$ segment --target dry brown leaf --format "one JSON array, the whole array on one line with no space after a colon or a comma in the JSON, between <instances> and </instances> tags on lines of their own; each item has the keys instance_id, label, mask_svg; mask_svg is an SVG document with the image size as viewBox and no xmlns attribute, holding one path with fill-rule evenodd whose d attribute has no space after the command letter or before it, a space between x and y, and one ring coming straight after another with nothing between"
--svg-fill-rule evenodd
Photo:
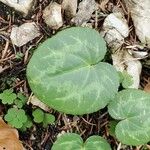
<instances>
[{"instance_id":1,"label":"dry brown leaf","mask_svg":"<svg viewBox=\"0 0 150 150\"><path fill-rule=\"evenodd\" d=\"M19 138L18 131L16 129L12 128L4 122L2 118L0 118L0 150L24 150L23 145L22 145L20 140L19 142Z\"/></svg>"},{"instance_id":2,"label":"dry brown leaf","mask_svg":"<svg viewBox=\"0 0 150 150\"><path fill-rule=\"evenodd\" d=\"M144 88L144 91L150 93L150 80L148 80L148 82Z\"/></svg>"}]
</instances>

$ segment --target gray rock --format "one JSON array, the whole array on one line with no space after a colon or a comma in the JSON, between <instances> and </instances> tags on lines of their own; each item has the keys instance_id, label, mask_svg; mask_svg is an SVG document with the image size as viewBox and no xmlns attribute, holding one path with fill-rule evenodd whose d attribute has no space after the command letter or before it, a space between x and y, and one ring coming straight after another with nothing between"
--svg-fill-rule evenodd
<instances>
[{"instance_id":1,"label":"gray rock","mask_svg":"<svg viewBox=\"0 0 150 150\"><path fill-rule=\"evenodd\" d=\"M9 6L13 8L17 11L21 12L25 15L24 16L28 15L29 12L32 8L34 6L35 0L0 0L0 1Z\"/></svg>"},{"instance_id":2,"label":"gray rock","mask_svg":"<svg viewBox=\"0 0 150 150\"><path fill-rule=\"evenodd\" d=\"M62 5L62 9L64 13L66 19L69 20L70 20L74 17L75 17L76 14L78 1L76 0L63 0Z\"/></svg>"},{"instance_id":3,"label":"gray rock","mask_svg":"<svg viewBox=\"0 0 150 150\"><path fill-rule=\"evenodd\" d=\"M135 27L136 33L140 41L144 44L147 44L150 48L150 0L126 0L125 3L128 9L131 13L131 16Z\"/></svg>"},{"instance_id":4,"label":"gray rock","mask_svg":"<svg viewBox=\"0 0 150 150\"><path fill-rule=\"evenodd\" d=\"M13 44L19 47L20 47L32 40L37 37L41 35L40 34L38 26L33 22L29 23L25 23L22 25L18 27L16 26L13 27L11 33L10 37Z\"/></svg>"},{"instance_id":5,"label":"gray rock","mask_svg":"<svg viewBox=\"0 0 150 150\"><path fill-rule=\"evenodd\" d=\"M88 22L91 17L92 13L97 9L97 5L95 1L96 0L82 0L79 5L78 9L79 9L76 15L72 20L72 22L76 24L77 25L81 25L86 22Z\"/></svg>"},{"instance_id":6,"label":"gray rock","mask_svg":"<svg viewBox=\"0 0 150 150\"><path fill-rule=\"evenodd\" d=\"M114 12L116 13L113 13L107 16L105 20L104 21L104 22L101 34L102 34L106 41L108 45L111 49L112 51L116 51L117 49L121 47L124 42L124 38L126 38L128 36L129 32L129 28L127 22L122 14L123 13L118 12Z\"/></svg>"},{"instance_id":7,"label":"gray rock","mask_svg":"<svg viewBox=\"0 0 150 150\"><path fill-rule=\"evenodd\" d=\"M63 24L62 14L61 9L61 5L57 4L59 3L54 2L50 4L44 9L43 14L43 18L45 23L51 28L55 30L61 27Z\"/></svg>"}]
</instances>

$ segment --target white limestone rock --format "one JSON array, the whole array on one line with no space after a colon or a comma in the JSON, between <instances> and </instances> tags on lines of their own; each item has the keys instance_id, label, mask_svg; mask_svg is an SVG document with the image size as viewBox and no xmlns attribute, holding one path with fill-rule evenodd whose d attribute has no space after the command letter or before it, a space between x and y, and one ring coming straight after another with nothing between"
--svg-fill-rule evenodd
<instances>
[{"instance_id":1,"label":"white limestone rock","mask_svg":"<svg viewBox=\"0 0 150 150\"><path fill-rule=\"evenodd\" d=\"M9 6L13 8L17 11L21 12L25 15L24 16L28 15L28 14L32 8L33 7L34 7L35 0L0 0L0 1Z\"/></svg>"},{"instance_id":2,"label":"white limestone rock","mask_svg":"<svg viewBox=\"0 0 150 150\"><path fill-rule=\"evenodd\" d=\"M84 23L88 22L90 19L93 12L97 10L98 6L96 2L94 1L96 0L82 0L79 4L78 11L75 17L71 20L75 25L79 26L83 24Z\"/></svg>"},{"instance_id":3,"label":"white limestone rock","mask_svg":"<svg viewBox=\"0 0 150 150\"><path fill-rule=\"evenodd\" d=\"M54 2L50 4L44 9L43 14L43 18L45 23L52 29L56 30L60 28L63 24L62 14L61 9L61 5L57 4L59 3Z\"/></svg>"},{"instance_id":4,"label":"white limestone rock","mask_svg":"<svg viewBox=\"0 0 150 150\"><path fill-rule=\"evenodd\" d=\"M115 51L116 50L121 47L121 46L124 42L124 38L126 38L128 36L129 32L129 28L127 22L122 14L123 13L118 12L114 12L116 13L113 13L107 16L105 20L104 19L103 27L101 33L105 39L109 47Z\"/></svg>"},{"instance_id":5,"label":"white limestone rock","mask_svg":"<svg viewBox=\"0 0 150 150\"><path fill-rule=\"evenodd\" d=\"M150 0L126 0L125 3L127 7L127 9L131 12L131 16L134 24L136 33L139 39L143 44L147 44L150 48Z\"/></svg>"},{"instance_id":6,"label":"white limestone rock","mask_svg":"<svg viewBox=\"0 0 150 150\"><path fill-rule=\"evenodd\" d=\"M114 66L117 70L122 72L125 71L131 76L133 80L133 84L129 87L132 88L138 89L139 87L140 82L140 78L142 67L141 62L136 58L129 54L127 50L126 49L122 49L118 51L113 54L112 53L113 64Z\"/></svg>"},{"instance_id":7,"label":"white limestone rock","mask_svg":"<svg viewBox=\"0 0 150 150\"><path fill-rule=\"evenodd\" d=\"M20 47L32 40L39 36L40 36L39 28L38 27L35 23L36 22L32 22L30 23L25 23L18 27L16 26L13 27L11 33L10 37L13 44L19 47Z\"/></svg>"}]
</instances>

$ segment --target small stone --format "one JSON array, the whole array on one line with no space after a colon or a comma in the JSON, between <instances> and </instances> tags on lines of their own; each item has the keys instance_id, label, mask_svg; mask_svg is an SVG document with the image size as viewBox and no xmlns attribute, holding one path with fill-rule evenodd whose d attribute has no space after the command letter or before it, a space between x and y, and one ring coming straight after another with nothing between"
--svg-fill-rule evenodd
<instances>
[{"instance_id":1,"label":"small stone","mask_svg":"<svg viewBox=\"0 0 150 150\"><path fill-rule=\"evenodd\" d=\"M117 49L121 47L124 42L124 38L126 38L128 36L129 32L129 28L127 22L124 17L122 13L118 12L114 12L116 13L110 13L112 14L108 15L104 21L104 22L101 34L102 34L106 41L108 45L111 49L112 51L116 51Z\"/></svg>"},{"instance_id":2,"label":"small stone","mask_svg":"<svg viewBox=\"0 0 150 150\"><path fill-rule=\"evenodd\" d=\"M62 9L64 13L65 17L67 20L71 20L76 14L78 1L76 0L70 0L72 1L68 0L63 0L62 7Z\"/></svg>"},{"instance_id":3,"label":"small stone","mask_svg":"<svg viewBox=\"0 0 150 150\"><path fill-rule=\"evenodd\" d=\"M38 26L33 22L29 23L25 23L18 27L16 26L13 27L11 33L10 37L13 44L19 47L23 46L24 45L30 41L34 39L39 36L40 36L40 34Z\"/></svg>"},{"instance_id":4,"label":"small stone","mask_svg":"<svg viewBox=\"0 0 150 150\"><path fill-rule=\"evenodd\" d=\"M72 22L76 25L82 25L82 24L87 22L89 21L91 17L93 12L96 11L97 7L98 9L97 4L95 1L95 0L82 0L79 4L78 10L79 9L76 15L72 20Z\"/></svg>"},{"instance_id":5,"label":"small stone","mask_svg":"<svg viewBox=\"0 0 150 150\"><path fill-rule=\"evenodd\" d=\"M43 12L43 18L45 23L51 28L55 30L59 29L63 24L62 14L61 9L61 5L57 4L59 3L54 2L52 3L45 8Z\"/></svg>"},{"instance_id":6,"label":"small stone","mask_svg":"<svg viewBox=\"0 0 150 150\"><path fill-rule=\"evenodd\" d=\"M131 55L130 55L126 49L120 49L122 50L115 52L117 53L112 54L113 64L113 65L116 69L117 70L122 72L125 71L132 77L133 83L129 88L133 88L138 89L139 87L140 82L140 78L142 67L141 62L137 59L135 58Z\"/></svg>"},{"instance_id":7,"label":"small stone","mask_svg":"<svg viewBox=\"0 0 150 150\"><path fill-rule=\"evenodd\" d=\"M127 8L131 14L131 18L132 18L136 33L138 37L142 44L147 45L150 49L150 16L149 18L150 10L150 0L128 0L124 1L127 7Z\"/></svg>"},{"instance_id":8,"label":"small stone","mask_svg":"<svg viewBox=\"0 0 150 150\"><path fill-rule=\"evenodd\" d=\"M24 16L28 15L29 11L33 8L35 1L36 0L0 0L0 1L9 6L13 8L17 11L21 12L25 15Z\"/></svg>"}]
</instances>

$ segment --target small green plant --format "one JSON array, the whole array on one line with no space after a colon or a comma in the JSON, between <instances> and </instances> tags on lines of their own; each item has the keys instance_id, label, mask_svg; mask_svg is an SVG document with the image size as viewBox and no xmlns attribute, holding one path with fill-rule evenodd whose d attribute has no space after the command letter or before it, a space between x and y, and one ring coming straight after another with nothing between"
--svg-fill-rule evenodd
<instances>
[{"instance_id":1,"label":"small green plant","mask_svg":"<svg viewBox=\"0 0 150 150\"><path fill-rule=\"evenodd\" d=\"M27 116L27 120L23 125L21 128L22 131L26 131L27 129L32 127L33 125L33 123L31 117Z\"/></svg>"},{"instance_id":2,"label":"small green plant","mask_svg":"<svg viewBox=\"0 0 150 150\"><path fill-rule=\"evenodd\" d=\"M27 99L22 93L18 93L17 96L17 97L14 102L14 103L18 108L22 108L26 103L27 101Z\"/></svg>"},{"instance_id":3,"label":"small green plant","mask_svg":"<svg viewBox=\"0 0 150 150\"><path fill-rule=\"evenodd\" d=\"M13 89L6 89L8 90L4 90L3 93L0 94L0 98L3 104L13 104L15 99L17 98L16 94L14 92L13 94Z\"/></svg>"},{"instance_id":4,"label":"small green plant","mask_svg":"<svg viewBox=\"0 0 150 150\"><path fill-rule=\"evenodd\" d=\"M18 108L22 108L24 104L25 104L27 100L25 96L21 93L15 94L13 91L13 89L8 89L4 90L0 95L0 98L3 104L9 104L10 105L15 104Z\"/></svg>"},{"instance_id":5,"label":"small green plant","mask_svg":"<svg viewBox=\"0 0 150 150\"><path fill-rule=\"evenodd\" d=\"M72 133L67 133L65 134L64 134L59 137L58 138L52 147L52 150L68 150L66 149L71 150L111 150L111 148L109 144L108 144L106 140L99 136L92 136L88 138L84 143L82 139L78 134Z\"/></svg>"},{"instance_id":6,"label":"small green plant","mask_svg":"<svg viewBox=\"0 0 150 150\"><path fill-rule=\"evenodd\" d=\"M101 61L103 60L106 53L106 44L104 40L97 31L89 28L73 27L60 32L40 45L33 55L28 65L27 70L27 76L29 84L32 90L38 99L42 100L44 103L57 110L64 113L78 115L91 113L105 107L115 95L118 91L119 81L118 73L113 66L107 63Z\"/></svg>"},{"instance_id":7,"label":"small green plant","mask_svg":"<svg viewBox=\"0 0 150 150\"><path fill-rule=\"evenodd\" d=\"M22 109L14 108L10 108L4 118L5 118L6 121L13 127L17 128L21 128L23 125L23 124L27 122L27 117L24 110Z\"/></svg>"},{"instance_id":8,"label":"small green plant","mask_svg":"<svg viewBox=\"0 0 150 150\"><path fill-rule=\"evenodd\" d=\"M109 134L115 138L116 138L115 131L116 126L118 123L118 121L114 120L113 121L109 121L108 128L108 130Z\"/></svg>"},{"instance_id":9,"label":"small green plant","mask_svg":"<svg viewBox=\"0 0 150 150\"><path fill-rule=\"evenodd\" d=\"M22 58L24 54L20 52L17 52L15 56L15 58L19 60L22 59Z\"/></svg>"},{"instance_id":10,"label":"small green plant","mask_svg":"<svg viewBox=\"0 0 150 150\"><path fill-rule=\"evenodd\" d=\"M37 108L39 109L34 110L32 114L34 118L34 122L39 123L43 123L44 128L45 127L49 124L53 124L55 122L55 118L52 114L46 113L44 113L41 109Z\"/></svg>"},{"instance_id":11,"label":"small green plant","mask_svg":"<svg viewBox=\"0 0 150 150\"><path fill-rule=\"evenodd\" d=\"M131 75L130 75L125 71L121 72L119 72L120 82L123 88L128 88L133 84L133 80Z\"/></svg>"}]
</instances>

